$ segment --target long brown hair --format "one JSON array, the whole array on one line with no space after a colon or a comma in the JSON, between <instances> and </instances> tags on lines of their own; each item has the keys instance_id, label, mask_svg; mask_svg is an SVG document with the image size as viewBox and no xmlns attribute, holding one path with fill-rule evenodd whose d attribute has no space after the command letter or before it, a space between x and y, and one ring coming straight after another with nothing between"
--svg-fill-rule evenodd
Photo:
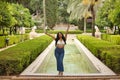
<instances>
[{"instance_id":1,"label":"long brown hair","mask_svg":"<svg viewBox=\"0 0 120 80\"><path fill-rule=\"evenodd\" d=\"M62 34L62 38L66 45L66 40L64 36L62 32L58 32L57 35L56 39L54 40L56 41L55 44L56 46L57 44L57 43L60 38L59 37L59 33L61 33Z\"/></svg>"}]
</instances>

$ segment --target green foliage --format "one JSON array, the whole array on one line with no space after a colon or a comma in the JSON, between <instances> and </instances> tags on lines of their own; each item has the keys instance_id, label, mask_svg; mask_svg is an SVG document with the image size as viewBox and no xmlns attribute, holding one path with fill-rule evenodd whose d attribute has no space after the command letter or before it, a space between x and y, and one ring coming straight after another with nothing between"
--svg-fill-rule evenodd
<instances>
[{"instance_id":1,"label":"green foliage","mask_svg":"<svg viewBox=\"0 0 120 80\"><path fill-rule=\"evenodd\" d=\"M58 14L59 18L58 16L58 22L56 23L68 23L69 21L69 14L67 12L67 8L69 0L58 0Z\"/></svg>"},{"instance_id":2,"label":"green foliage","mask_svg":"<svg viewBox=\"0 0 120 80\"><path fill-rule=\"evenodd\" d=\"M78 35L77 37L90 51L103 62L114 71L117 73L120 73L120 66L119 68L120 64L120 54L119 49L120 51L120 46L114 44L110 42L98 39L91 36Z\"/></svg>"},{"instance_id":3,"label":"green foliage","mask_svg":"<svg viewBox=\"0 0 120 80\"><path fill-rule=\"evenodd\" d=\"M0 36L0 48L3 47L5 47L5 36Z\"/></svg>"},{"instance_id":4,"label":"green foliage","mask_svg":"<svg viewBox=\"0 0 120 80\"><path fill-rule=\"evenodd\" d=\"M114 9L110 11L110 13L108 17L112 22L112 24L113 22L115 26L116 25L120 27L120 21L119 23L120 19L120 1L118 0L112 1L115 2L111 4L115 4L113 6Z\"/></svg>"},{"instance_id":5,"label":"green foliage","mask_svg":"<svg viewBox=\"0 0 120 80\"><path fill-rule=\"evenodd\" d=\"M43 11L42 7L43 9L42 5L43 7L42 2L44 0L29 0L30 4L29 5L29 9L33 12L37 12L41 13Z\"/></svg>"},{"instance_id":6,"label":"green foliage","mask_svg":"<svg viewBox=\"0 0 120 80\"><path fill-rule=\"evenodd\" d=\"M21 42L21 37L23 40L24 41L29 39L29 34L25 34L23 35L12 35L4 36L0 36L0 40L1 44L0 43L0 48L2 48L6 46L5 43L5 39L8 38L9 40L9 44L8 45L16 44L17 43Z\"/></svg>"},{"instance_id":7,"label":"green foliage","mask_svg":"<svg viewBox=\"0 0 120 80\"><path fill-rule=\"evenodd\" d=\"M105 0L105 1L102 7L99 9L96 20L96 24L101 27L110 26L108 27L113 27L113 24L108 17L109 13L113 10L113 5L114 3L110 1L112 0Z\"/></svg>"},{"instance_id":8,"label":"green foliage","mask_svg":"<svg viewBox=\"0 0 120 80\"><path fill-rule=\"evenodd\" d=\"M31 16L29 10L30 9L25 8L21 5L17 4L12 4L14 3L11 4L12 8L10 10L12 14L12 15L17 21L18 22L14 25L20 26L19 27L23 26L28 27L30 27L32 22Z\"/></svg>"},{"instance_id":9,"label":"green foliage","mask_svg":"<svg viewBox=\"0 0 120 80\"><path fill-rule=\"evenodd\" d=\"M117 50L120 50L120 47L115 47L115 48L107 50L102 51L101 54L101 60L114 71L117 73L120 73L120 66L119 68L120 64L119 61L120 63L120 52Z\"/></svg>"},{"instance_id":10,"label":"green foliage","mask_svg":"<svg viewBox=\"0 0 120 80\"><path fill-rule=\"evenodd\" d=\"M42 10L42 1L44 0L3 0L1 1L6 1L6 2L18 4L18 3L23 5L25 7L29 8L31 13L35 12L39 11L37 12L42 12L43 8Z\"/></svg>"},{"instance_id":11,"label":"green foliage","mask_svg":"<svg viewBox=\"0 0 120 80\"><path fill-rule=\"evenodd\" d=\"M5 50L1 52L0 53L0 75L15 75L21 73L34 59L48 46L52 40L53 39L47 36L41 36L41 37L33 39L34 40L29 40L22 43L20 43L15 46Z\"/></svg>"},{"instance_id":12,"label":"green foliage","mask_svg":"<svg viewBox=\"0 0 120 80\"><path fill-rule=\"evenodd\" d=\"M0 29L3 30L5 29L3 28L7 28L5 27L13 29L17 26L18 27L24 26L25 27L30 27L34 25L34 23L31 17L31 15L29 11L30 10L26 8L19 4L9 3L2 1L0 1L0 5L1 3L0 8ZM4 35L4 30L3 33Z\"/></svg>"},{"instance_id":13,"label":"green foliage","mask_svg":"<svg viewBox=\"0 0 120 80\"><path fill-rule=\"evenodd\" d=\"M57 11L58 7L57 0L45 0L46 12L46 17L47 25L51 28L53 28L55 25L57 21L57 16L58 18L57 13Z\"/></svg>"},{"instance_id":14,"label":"green foliage","mask_svg":"<svg viewBox=\"0 0 120 80\"><path fill-rule=\"evenodd\" d=\"M57 34L55 33L61 32L65 34L66 31L62 30L49 30L46 32L53 34ZM71 30L67 33L70 34L81 34L83 32L80 30ZM44 30L38 30L40 29L36 30L37 33L44 33ZM31 30L26 30L26 33L30 33Z\"/></svg>"},{"instance_id":15,"label":"green foliage","mask_svg":"<svg viewBox=\"0 0 120 80\"><path fill-rule=\"evenodd\" d=\"M107 26L112 28L114 26L118 26L118 32L120 35L120 22L119 24L120 16L120 8L119 10L120 6L120 1L118 0L105 0L103 5L99 11L98 12L96 22L97 25L103 27ZM115 29L114 34L116 34L116 30Z\"/></svg>"},{"instance_id":16,"label":"green foliage","mask_svg":"<svg viewBox=\"0 0 120 80\"><path fill-rule=\"evenodd\" d=\"M0 0L0 5L1 3L0 8L0 26L1 28L6 27L8 27L12 24L11 20L12 22L12 17L9 13L11 12L8 10L8 6L9 4L5 2L1 2ZM1 26L2 26L3 27L1 27Z\"/></svg>"},{"instance_id":17,"label":"green foliage","mask_svg":"<svg viewBox=\"0 0 120 80\"><path fill-rule=\"evenodd\" d=\"M102 34L101 38L104 40L111 42L117 45L120 45L120 35L112 35L106 34Z\"/></svg>"},{"instance_id":18,"label":"green foliage","mask_svg":"<svg viewBox=\"0 0 120 80\"><path fill-rule=\"evenodd\" d=\"M49 30L51 31L47 31L49 32L47 33L56 34L59 32L61 32L65 34L66 31L58 30L52 31L54 30ZM72 31L72 30L67 33L69 34L81 34L83 32L79 30L77 30L73 31L75 30Z\"/></svg>"}]
</instances>

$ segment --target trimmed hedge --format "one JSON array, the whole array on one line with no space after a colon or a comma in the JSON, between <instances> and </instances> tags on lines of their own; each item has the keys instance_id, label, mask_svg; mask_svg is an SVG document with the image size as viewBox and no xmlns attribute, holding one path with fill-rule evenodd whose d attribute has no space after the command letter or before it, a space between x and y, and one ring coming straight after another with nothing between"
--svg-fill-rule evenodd
<instances>
[{"instance_id":1,"label":"trimmed hedge","mask_svg":"<svg viewBox=\"0 0 120 80\"><path fill-rule=\"evenodd\" d=\"M91 29L87 29L86 32L88 33L92 33L92 30ZM106 33L106 30L100 29L101 34L102 33Z\"/></svg>"},{"instance_id":2,"label":"trimmed hedge","mask_svg":"<svg viewBox=\"0 0 120 80\"><path fill-rule=\"evenodd\" d=\"M82 36L84 35L79 35L77 36L78 40L80 40L91 52L103 62L115 72L118 73L120 73L120 54L119 49L120 51L120 46L118 45L116 45L110 42L98 39L94 37L90 36L84 36L86 35Z\"/></svg>"},{"instance_id":3,"label":"trimmed hedge","mask_svg":"<svg viewBox=\"0 0 120 80\"><path fill-rule=\"evenodd\" d=\"M41 36L41 37L30 40L28 40L22 43L20 43L15 46L5 50L1 52L0 53L0 75L15 75L21 73L34 59L48 46L52 40L52 38L45 35L43 36Z\"/></svg>"},{"instance_id":4,"label":"trimmed hedge","mask_svg":"<svg viewBox=\"0 0 120 80\"><path fill-rule=\"evenodd\" d=\"M23 40L24 41L29 39L29 34L25 34L23 35L11 35L4 37L6 36L0 36L0 48L2 48L6 46L5 43L5 39L8 38L9 38L9 44L8 45L16 44L17 43L21 42L21 37Z\"/></svg>"},{"instance_id":5,"label":"trimmed hedge","mask_svg":"<svg viewBox=\"0 0 120 80\"><path fill-rule=\"evenodd\" d=\"M67 32L69 33L67 34L81 34L82 32L83 31L77 30L72 30L74 31L71 30ZM55 34L59 32L61 32L65 34L66 31L60 30L54 30L56 31L52 30L49 30L48 33Z\"/></svg>"},{"instance_id":6,"label":"trimmed hedge","mask_svg":"<svg viewBox=\"0 0 120 80\"><path fill-rule=\"evenodd\" d=\"M55 34L59 32L65 33L67 31L63 30L47 30L48 33ZM83 33L83 31L79 30L71 30L67 33L70 34L79 34ZM36 30L37 33L44 33L44 31L42 30ZM26 33L30 33L31 30L27 30Z\"/></svg>"},{"instance_id":7,"label":"trimmed hedge","mask_svg":"<svg viewBox=\"0 0 120 80\"><path fill-rule=\"evenodd\" d=\"M41 29L34 30L38 33L44 33L44 30L42 29ZM30 33L31 31L31 29L27 29L26 28L25 33Z\"/></svg>"},{"instance_id":8,"label":"trimmed hedge","mask_svg":"<svg viewBox=\"0 0 120 80\"><path fill-rule=\"evenodd\" d=\"M109 41L115 44L120 45L120 35L112 35L106 34L102 34L101 38L104 40Z\"/></svg>"},{"instance_id":9,"label":"trimmed hedge","mask_svg":"<svg viewBox=\"0 0 120 80\"><path fill-rule=\"evenodd\" d=\"M5 45L5 36L0 36L0 48L4 47Z\"/></svg>"}]
</instances>

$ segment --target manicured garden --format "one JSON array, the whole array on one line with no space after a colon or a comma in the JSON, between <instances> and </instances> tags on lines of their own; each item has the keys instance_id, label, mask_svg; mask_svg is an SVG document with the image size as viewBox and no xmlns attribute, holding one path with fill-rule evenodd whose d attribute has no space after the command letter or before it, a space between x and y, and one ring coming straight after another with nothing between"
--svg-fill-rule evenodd
<instances>
[{"instance_id":1,"label":"manicured garden","mask_svg":"<svg viewBox=\"0 0 120 80\"><path fill-rule=\"evenodd\" d=\"M104 63L115 72L118 73L120 73L120 51L119 53L120 49L120 45L117 45L116 41L119 40L120 40L120 37L119 39L120 35L118 38L118 36L114 36L114 38L111 42L109 41L101 40L91 36L79 35L77 37L90 51Z\"/></svg>"},{"instance_id":2,"label":"manicured garden","mask_svg":"<svg viewBox=\"0 0 120 80\"><path fill-rule=\"evenodd\" d=\"M1 52L0 53L0 75L13 75L20 74L35 58L36 60L36 58L51 42L52 40L53 39L47 36L42 36L31 40L24 41L26 42L19 43L15 46L5 50Z\"/></svg>"},{"instance_id":3,"label":"manicured garden","mask_svg":"<svg viewBox=\"0 0 120 80\"><path fill-rule=\"evenodd\" d=\"M9 41L7 46L21 42L22 39L24 41L29 39L29 34L23 34L21 35L12 35L4 36L0 36L0 48L2 48L6 46L6 42L5 44L6 41L4 40L8 39Z\"/></svg>"}]
</instances>

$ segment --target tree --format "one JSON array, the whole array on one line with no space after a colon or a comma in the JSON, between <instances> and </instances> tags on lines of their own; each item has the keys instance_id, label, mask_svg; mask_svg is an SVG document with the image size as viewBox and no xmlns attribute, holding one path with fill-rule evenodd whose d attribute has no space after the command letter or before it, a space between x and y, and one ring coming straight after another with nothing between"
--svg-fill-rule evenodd
<instances>
[{"instance_id":1,"label":"tree","mask_svg":"<svg viewBox=\"0 0 120 80\"><path fill-rule=\"evenodd\" d=\"M0 29L3 30L3 36L5 33L5 28L10 26L14 24L13 21L14 23L14 17L13 19L12 15L9 14L10 12L8 9L9 4L5 2L1 2L0 0L0 5L1 3L0 8Z\"/></svg>"},{"instance_id":2,"label":"tree","mask_svg":"<svg viewBox=\"0 0 120 80\"><path fill-rule=\"evenodd\" d=\"M25 8L21 5L12 3L11 6L13 7L9 7L10 15L11 13L12 17L17 21L13 24L15 25L10 26L10 35L13 30L15 33L16 33L17 26L18 27L23 27L23 26L25 27L29 27L33 26L33 23L30 12L29 13L29 9ZM15 30L16 31L14 31L14 30Z\"/></svg>"},{"instance_id":3,"label":"tree","mask_svg":"<svg viewBox=\"0 0 120 80\"><path fill-rule=\"evenodd\" d=\"M70 18L71 19L77 19L78 20L84 18L84 23L85 27L84 25L85 28L83 29L86 29L86 21L87 17L91 16L90 15L90 11L91 13L93 22L92 20L92 30L93 30L92 34L94 37L94 31L95 33L94 29L95 17L95 13L100 5L101 4L101 0L97 1L99 0L70 0L70 2L68 8L68 12L71 13Z\"/></svg>"},{"instance_id":4,"label":"tree","mask_svg":"<svg viewBox=\"0 0 120 80\"><path fill-rule=\"evenodd\" d=\"M4 28L10 28L10 33L11 35L13 30L15 32L17 27L21 27L22 26L26 27L30 27L34 24L33 23L30 12L29 13L29 9L23 7L22 5L11 3L1 2L0 0L0 5L1 3L0 8L0 29L2 29L3 30L3 34L4 34Z\"/></svg>"},{"instance_id":5,"label":"tree","mask_svg":"<svg viewBox=\"0 0 120 80\"><path fill-rule=\"evenodd\" d=\"M120 35L120 21L119 23L120 19L120 1L119 0L115 0L114 3L112 2L114 1L111 1L114 5L113 6L114 9L110 11L109 15L108 16L108 17L112 23L116 26L118 26L119 33Z\"/></svg>"},{"instance_id":6,"label":"tree","mask_svg":"<svg viewBox=\"0 0 120 80\"><path fill-rule=\"evenodd\" d=\"M42 13L43 11L42 7L43 9L42 5L42 1L44 0L30 0L30 5L29 6L30 10L33 10L31 11L37 13L35 14Z\"/></svg>"},{"instance_id":7,"label":"tree","mask_svg":"<svg viewBox=\"0 0 120 80\"><path fill-rule=\"evenodd\" d=\"M110 0L105 0L104 4L103 5L98 11L96 20L96 24L99 26L103 27L108 26L112 28L113 26L113 24L108 17L109 13L113 10L113 2L110 2Z\"/></svg>"},{"instance_id":8,"label":"tree","mask_svg":"<svg viewBox=\"0 0 120 80\"><path fill-rule=\"evenodd\" d=\"M67 14L67 8L69 0L58 0L58 23L68 23L69 21L69 16L70 16L68 12Z\"/></svg>"},{"instance_id":9,"label":"tree","mask_svg":"<svg viewBox=\"0 0 120 80\"><path fill-rule=\"evenodd\" d=\"M51 28L52 29L55 25L57 21L58 17L57 16L57 11L58 7L57 0L45 0L46 10L46 22L50 29Z\"/></svg>"},{"instance_id":10,"label":"tree","mask_svg":"<svg viewBox=\"0 0 120 80\"><path fill-rule=\"evenodd\" d=\"M105 0L104 4L103 5L98 12L96 22L96 24L102 27L107 26L111 28L113 28L113 26L118 26L119 32L120 35L120 26L119 28L120 24L119 22L120 18L120 15L119 17L120 13L120 9L119 11L120 5L120 1L118 0ZM114 35L116 32L116 27L115 30Z\"/></svg>"}]
</instances>

